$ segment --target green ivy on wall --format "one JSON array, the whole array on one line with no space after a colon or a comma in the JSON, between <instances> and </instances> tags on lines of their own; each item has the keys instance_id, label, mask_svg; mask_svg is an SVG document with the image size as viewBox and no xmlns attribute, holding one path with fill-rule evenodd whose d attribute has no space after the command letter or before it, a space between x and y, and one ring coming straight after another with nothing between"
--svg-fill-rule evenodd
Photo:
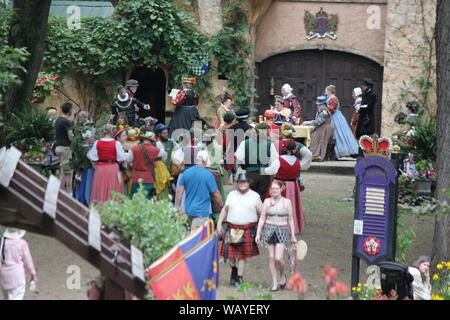
<instances>
[{"instance_id":1,"label":"green ivy on wall","mask_svg":"<svg viewBox=\"0 0 450 320\"><path fill-rule=\"evenodd\" d=\"M237 108L248 108L255 113L255 109L251 102L252 98L256 97L256 90L254 87L254 67L249 58L253 51L253 47L247 38L248 32L248 25L246 13L239 7L241 0L227 0L222 11L223 25L223 29L216 34L212 39L212 51L218 61L219 67L218 74L228 79L228 87L233 93L234 103Z\"/></svg>"},{"instance_id":2,"label":"green ivy on wall","mask_svg":"<svg viewBox=\"0 0 450 320\"><path fill-rule=\"evenodd\" d=\"M82 19L80 29L70 29L67 25L66 19L50 16L43 69L61 77L69 77L75 81L77 91L81 96L81 106L94 116L102 112L102 108L111 102L114 88L123 81L124 74L133 67L144 64L151 67L163 65L169 66L169 87L179 87L182 76L195 76L197 80L196 90L201 94L203 101L212 101L211 89L211 77L215 75L227 78L229 89L233 95L236 108L246 107L252 109L251 100L255 97L253 65L249 59L253 49L248 39L248 28L246 14L239 6L241 0L227 0L223 4L222 14L223 18L223 28L214 36L210 38L198 31L197 24L193 15L178 7L173 1L143 0L119 1L112 18L97 18ZM191 65L198 63L197 59L205 54L208 58L206 62L209 66L209 71L200 76L192 74ZM7 43L7 36L9 29L9 19L4 19L0 25L0 43ZM213 55L217 60L220 67L217 71L210 62ZM212 104L212 109L218 107Z\"/></svg>"},{"instance_id":3,"label":"green ivy on wall","mask_svg":"<svg viewBox=\"0 0 450 320\"><path fill-rule=\"evenodd\" d=\"M122 74L132 67L145 62L150 66L162 64L171 64L170 77L173 85L183 75L190 75L190 66L203 52L204 48L208 46L208 39L196 29L193 19L179 10L172 1L151 1L133 0L119 2L116 8L113 17L104 19L96 18L81 20L81 29L68 29L65 20L52 17L49 22L47 50L43 66L56 74L71 76L87 96L85 108L94 113L103 104L110 101L111 93L107 90L122 82ZM210 84L210 76L206 74L198 78L200 88L208 88Z\"/></svg>"}]
</instances>

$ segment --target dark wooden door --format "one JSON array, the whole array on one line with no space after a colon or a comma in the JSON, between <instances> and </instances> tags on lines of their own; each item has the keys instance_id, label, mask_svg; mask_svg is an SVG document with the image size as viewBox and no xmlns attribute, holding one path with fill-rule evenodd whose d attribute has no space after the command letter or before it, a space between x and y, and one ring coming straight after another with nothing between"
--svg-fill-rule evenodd
<instances>
[{"instance_id":1,"label":"dark wooden door","mask_svg":"<svg viewBox=\"0 0 450 320\"><path fill-rule=\"evenodd\" d=\"M280 95L281 86L286 83L290 84L294 90L294 94L299 98L303 109L302 113L304 120L312 120L315 116L316 110L315 101L316 97L324 93L325 87L330 84L335 85L341 105L341 110L348 121L351 120L353 100L351 95L353 88L360 85L363 78L368 77L375 81L374 91L378 98L376 106L376 132L380 132L381 120L381 105L383 70L382 66L373 61L361 56L343 52L328 50L304 50L280 54L267 59L257 65L257 91L258 97L256 102L260 115L274 103L274 98L271 94L271 84L273 80L275 95Z\"/></svg>"}]
</instances>

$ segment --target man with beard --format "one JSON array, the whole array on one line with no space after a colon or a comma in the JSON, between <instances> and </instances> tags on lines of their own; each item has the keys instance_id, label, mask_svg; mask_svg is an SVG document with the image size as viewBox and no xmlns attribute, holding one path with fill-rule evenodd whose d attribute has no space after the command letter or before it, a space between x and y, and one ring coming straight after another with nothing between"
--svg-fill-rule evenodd
<instances>
[{"instance_id":1,"label":"man with beard","mask_svg":"<svg viewBox=\"0 0 450 320\"><path fill-rule=\"evenodd\" d=\"M179 148L179 147L178 143L173 140L174 139L169 138L169 128L160 122L154 129L156 134L158 138L156 145L158 148L163 149L166 151L166 156L162 158L162 159L170 173L172 169L172 158L171 156L173 151Z\"/></svg>"},{"instance_id":2,"label":"man with beard","mask_svg":"<svg viewBox=\"0 0 450 320\"><path fill-rule=\"evenodd\" d=\"M139 123L136 119L136 113L140 112L140 110L150 110L150 106L141 102L135 98L131 98L128 93L126 88L120 85L117 89L118 92L117 99L111 106L111 113L110 120L115 124L117 120L117 115L122 112L125 113L128 119L128 124L130 127L134 127Z\"/></svg>"},{"instance_id":3,"label":"man with beard","mask_svg":"<svg viewBox=\"0 0 450 320\"><path fill-rule=\"evenodd\" d=\"M255 191L251 190L249 180L246 174L242 173L238 175L237 184L237 188L229 193L224 206L221 212L217 225L217 232L221 235L223 240L220 252L220 255L224 257L225 261L228 259L232 269L230 283L232 285L243 282L243 276L245 269L246 259L259 255L258 247L255 240L258 216L261 212L262 202L259 196ZM224 221L228 222L228 227L226 231L221 227Z\"/></svg>"},{"instance_id":4,"label":"man with beard","mask_svg":"<svg viewBox=\"0 0 450 320\"><path fill-rule=\"evenodd\" d=\"M361 102L359 107L357 111L359 112L359 117L356 129L356 138L359 140L360 137L364 135L370 135L374 134L375 126L375 104L377 101L377 96L373 92L373 86L374 84L372 80L368 78L365 78L361 87L363 91Z\"/></svg>"}]
</instances>

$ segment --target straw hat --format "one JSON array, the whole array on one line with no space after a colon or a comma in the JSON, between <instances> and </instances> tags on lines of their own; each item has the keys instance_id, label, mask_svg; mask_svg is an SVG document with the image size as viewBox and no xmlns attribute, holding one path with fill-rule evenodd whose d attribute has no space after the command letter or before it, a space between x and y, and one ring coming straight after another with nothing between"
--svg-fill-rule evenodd
<instances>
[{"instance_id":1,"label":"straw hat","mask_svg":"<svg viewBox=\"0 0 450 320\"><path fill-rule=\"evenodd\" d=\"M7 228L3 234L3 237L11 239L17 239L21 238L25 235L26 231L21 229L13 228Z\"/></svg>"}]
</instances>

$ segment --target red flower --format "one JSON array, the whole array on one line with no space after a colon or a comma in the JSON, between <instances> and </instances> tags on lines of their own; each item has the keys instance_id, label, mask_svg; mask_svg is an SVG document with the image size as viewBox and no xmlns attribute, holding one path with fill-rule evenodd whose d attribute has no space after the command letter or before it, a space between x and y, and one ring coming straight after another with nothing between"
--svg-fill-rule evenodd
<instances>
[{"instance_id":1,"label":"red flower","mask_svg":"<svg viewBox=\"0 0 450 320\"><path fill-rule=\"evenodd\" d=\"M41 87L43 85L41 83L37 83L36 85L37 87Z\"/></svg>"},{"instance_id":2,"label":"red flower","mask_svg":"<svg viewBox=\"0 0 450 320\"><path fill-rule=\"evenodd\" d=\"M326 264L324 267L324 274L325 280L328 285L332 285L335 277L337 276L337 270L330 264Z\"/></svg>"},{"instance_id":3,"label":"red flower","mask_svg":"<svg viewBox=\"0 0 450 320\"><path fill-rule=\"evenodd\" d=\"M52 87L48 89L51 91L55 89Z\"/></svg>"},{"instance_id":4,"label":"red flower","mask_svg":"<svg viewBox=\"0 0 450 320\"><path fill-rule=\"evenodd\" d=\"M53 76L48 79L52 80L55 80L59 77Z\"/></svg>"},{"instance_id":5,"label":"red flower","mask_svg":"<svg viewBox=\"0 0 450 320\"><path fill-rule=\"evenodd\" d=\"M35 103L39 100L35 99L34 99L30 102Z\"/></svg>"},{"instance_id":6,"label":"red flower","mask_svg":"<svg viewBox=\"0 0 450 320\"><path fill-rule=\"evenodd\" d=\"M341 282L336 282L334 286L330 288L330 293L332 296L347 295L348 291L348 287L345 283Z\"/></svg>"},{"instance_id":7,"label":"red flower","mask_svg":"<svg viewBox=\"0 0 450 320\"><path fill-rule=\"evenodd\" d=\"M306 293L308 288L307 285L306 281L302 278L301 274L297 272L293 276L289 281L287 285L288 289L303 295Z\"/></svg>"}]
</instances>

